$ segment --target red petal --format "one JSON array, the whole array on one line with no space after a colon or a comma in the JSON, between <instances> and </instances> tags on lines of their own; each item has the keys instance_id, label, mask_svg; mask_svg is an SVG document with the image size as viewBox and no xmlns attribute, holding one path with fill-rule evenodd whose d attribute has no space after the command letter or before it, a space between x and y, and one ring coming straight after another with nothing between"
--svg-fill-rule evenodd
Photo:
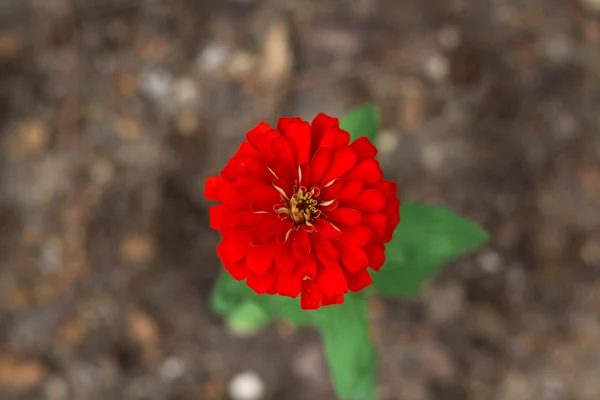
<instances>
[{"instance_id":1,"label":"red petal","mask_svg":"<svg viewBox=\"0 0 600 400\"><path fill-rule=\"evenodd\" d=\"M323 293L325 297L333 298L337 297L345 293L347 293L348 289L347 283L344 274L340 268L331 268L320 273L317 277L317 281L319 284Z\"/></svg>"},{"instance_id":2,"label":"red petal","mask_svg":"<svg viewBox=\"0 0 600 400\"><path fill-rule=\"evenodd\" d=\"M281 273L289 274L293 272L296 266L296 261L293 256L291 252L290 244L289 242L279 246L276 254L274 263L277 271Z\"/></svg>"},{"instance_id":3,"label":"red petal","mask_svg":"<svg viewBox=\"0 0 600 400\"><path fill-rule=\"evenodd\" d=\"M328 219L337 223L345 225L350 227L359 225L361 222L362 216L360 212L356 210L349 208L339 207L327 213L327 217Z\"/></svg>"},{"instance_id":4,"label":"red petal","mask_svg":"<svg viewBox=\"0 0 600 400\"><path fill-rule=\"evenodd\" d=\"M386 204L385 198L382 192L378 190L374 189L366 189L357 197L346 202L345 205L352 208L356 209L364 213L374 213L379 211L383 209Z\"/></svg>"},{"instance_id":5,"label":"red petal","mask_svg":"<svg viewBox=\"0 0 600 400\"><path fill-rule=\"evenodd\" d=\"M218 176L214 176L206 179L205 183L204 196L206 199L215 201L218 200L218 195L221 187L225 181L222 177Z\"/></svg>"},{"instance_id":6,"label":"red petal","mask_svg":"<svg viewBox=\"0 0 600 400\"><path fill-rule=\"evenodd\" d=\"M337 127L330 127L326 129L321 142L319 145L322 148L326 148L337 149L349 145L350 139L350 134L347 132L342 130Z\"/></svg>"},{"instance_id":7,"label":"red petal","mask_svg":"<svg viewBox=\"0 0 600 400\"><path fill-rule=\"evenodd\" d=\"M223 261L223 266L230 274L234 279L240 281L245 279L249 276L249 271L246 266L245 260L234 262L227 262Z\"/></svg>"},{"instance_id":8,"label":"red petal","mask_svg":"<svg viewBox=\"0 0 600 400\"><path fill-rule=\"evenodd\" d=\"M333 199L337 199L337 195L343 187L344 186L344 182L339 179L337 179L330 185L325 187L321 187L321 198L325 200Z\"/></svg>"},{"instance_id":9,"label":"red petal","mask_svg":"<svg viewBox=\"0 0 600 400\"><path fill-rule=\"evenodd\" d=\"M318 309L322 304L323 298L323 294L318 284L313 280L305 280L302 285L301 298L301 309L306 310Z\"/></svg>"},{"instance_id":10,"label":"red petal","mask_svg":"<svg viewBox=\"0 0 600 400\"><path fill-rule=\"evenodd\" d=\"M310 186L316 185L327 171L331 163L332 158L332 154L330 150L326 148L320 148L317 152L311 161L310 165L311 177L310 182Z\"/></svg>"},{"instance_id":11,"label":"red petal","mask_svg":"<svg viewBox=\"0 0 600 400\"><path fill-rule=\"evenodd\" d=\"M242 211L238 211L230 216L230 223L232 227L241 228L256 228L257 226L261 226L268 221L267 220L271 218L275 219L272 214L261 213L257 213L250 210L244 210Z\"/></svg>"},{"instance_id":12,"label":"red petal","mask_svg":"<svg viewBox=\"0 0 600 400\"><path fill-rule=\"evenodd\" d=\"M230 207L223 205L217 205L209 207L209 211L210 227L216 230L225 230L231 228L230 218L234 210Z\"/></svg>"},{"instance_id":13,"label":"red petal","mask_svg":"<svg viewBox=\"0 0 600 400\"><path fill-rule=\"evenodd\" d=\"M279 274L277 282L277 293L281 295L289 297L296 298L300 292L302 288L302 279L296 277L292 275L284 274Z\"/></svg>"},{"instance_id":14,"label":"red petal","mask_svg":"<svg viewBox=\"0 0 600 400\"><path fill-rule=\"evenodd\" d=\"M294 256L296 260L301 261L305 259L310 255L311 249L311 244L309 236L307 232L300 228L299 230L292 232L293 237L292 242L292 249Z\"/></svg>"},{"instance_id":15,"label":"red petal","mask_svg":"<svg viewBox=\"0 0 600 400\"><path fill-rule=\"evenodd\" d=\"M225 205L230 206L236 208L247 208L248 205L245 199L241 197L237 191L235 183L228 181L224 181L221 185L218 193L217 200L221 202Z\"/></svg>"},{"instance_id":16,"label":"red petal","mask_svg":"<svg viewBox=\"0 0 600 400\"><path fill-rule=\"evenodd\" d=\"M267 292L272 286L275 282L277 278L277 273L273 270L272 270L264 274L259 275L251 273L250 274L245 283L258 294L263 294Z\"/></svg>"},{"instance_id":17,"label":"red petal","mask_svg":"<svg viewBox=\"0 0 600 400\"><path fill-rule=\"evenodd\" d=\"M370 141L367 137L360 137L354 141L350 146L355 150L358 155L359 160L371 159L375 158L377 153L377 149Z\"/></svg>"},{"instance_id":18,"label":"red petal","mask_svg":"<svg viewBox=\"0 0 600 400\"><path fill-rule=\"evenodd\" d=\"M380 238L385 235L388 224L388 218L384 214L380 213L375 213L373 214L363 214L362 219L362 223L370 229L373 233L376 238Z\"/></svg>"},{"instance_id":19,"label":"red petal","mask_svg":"<svg viewBox=\"0 0 600 400\"><path fill-rule=\"evenodd\" d=\"M246 259L246 264L248 269L255 274L263 274L272 266L277 249L278 245L277 243L270 243L257 246L251 246L248 256Z\"/></svg>"},{"instance_id":20,"label":"red petal","mask_svg":"<svg viewBox=\"0 0 600 400\"><path fill-rule=\"evenodd\" d=\"M375 271L378 271L385 262L385 248L383 244L374 243L370 243L365 249L365 251L368 257L369 263L369 267Z\"/></svg>"},{"instance_id":21,"label":"red petal","mask_svg":"<svg viewBox=\"0 0 600 400\"><path fill-rule=\"evenodd\" d=\"M246 156L235 156L230 160L222 171L222 175L229 177L229 179L233 180L240 176L245 176L254 178L265 181L271 179L271 175L266 166L262 156L261 158Z\"/></svg>"},{"instance_id":22,"label":"red petal","mask_svg":"<svg viewBox=\"0 0 600 400\"><path fill-rule=\"evenodd\" d=\"M266 163L269 170L272 174L276 181L281 181L285 182L285 186L290 186L289 184L295 181L297 172L289 161L282 158L270 158ZM282 187L287 193L291 190L286 190Z\"/></svg>"},{"instance_id":23,"label":"red petal","mask_svg":"<svg viewBox=\"0 0 600 400\"><path fill-rule=\"evenodd\" d=\"M323 297L322 304L322 306L334 305L337 304L344 304L344 296L342 295L335 298L331 298Z\"/></svg>"},{"instance_id":24,"label":"red petal","mask_svg":"<svg viewBox=\"0 0 600 400\"><path fill-rule=\"evenodd\" d=\"M383 174L378 161L370 159L359 162L355 168L348 173L342 178L345 180L358 180L362 182L365 187L372 185L382 180Z\"/></svg>"},{"instance_id":25,"label":"red petal","mask_svg":"<svg viewBox=\"0 0 600 400\"><path fill-rule=\"evenodd\" d=\"M373 235L372 231L364 225L360 225L355 227L344 229L343 235L344 239L348 241L348 242L357 246L363 247L367 245L370 241Z\"/></svg>"},{"instance_id":26,"label":"red petal","mask_svg":"<svg viewBox=\"0 0 600 400\"><path fill-rule=\"evenodd\" d=\"M352 273L355 274L366 268L369 264L367 256L361 248L339 240L338 244L338 248L342 264Z\"/></svg>"},{"instance_id":27,"label":"red petal","mask_svg":"<svg viewBox=\"0 0 600 400\"><path fill-rule=\"evenodd\" d=\"M245 177L239 177L236 182L236 188L239 195L245 198L253 211L265 211L272 212L274 205L278 203L280 199L280 195L274 187L262 181Z\"/></svg>"},{"instance_id":28,"label":"red petal","mask_svg":"<svg viewBox=\"0 0 600 400\"><path fill-rule=\"evenodd\" d=\"M253 129L246 133L246 138L250 143L259 136L267 132L272 130L271 126L265 122L259 122Z\"/></svg>"},{"instance_id":29,"label":"red petal","mask_svg":"<svg viewBox=\"0 0 600 400\"><path fill-rule=\"evenodd\" d=\"M277 120L276 126L278 131L285 135L287 130L290 125L303 122L301 118L297 117L282 117Z\"/></svg>"},{"instance_id":30,"label":"red petal","mask_svg":"<svg viewBox=\"0 0 600 400\"><path fill-rule=\"evenodd\" d=\"M277 294L277 278L274 283L267 289L266 293L270 295L274 295Z\"/></svg>"},{"instance_id":31,"label":"red petal","mask_svg":"<svg viewBox=\"0 0 600 400\"><path fill-rule=\"evenodd\" d=\"M272 143L275 138L281 137L280 133L276 130L271 130L256 136L252 138L253 139L248 138L249 143L259 151L262 156L268 159L273 157L274 155Z\"/></svg>"},{"instance_id":32,"label":"red petal","mask_svg":"<svg viewBox=\"0 0 600 400\"><path fill-rule=\"evenodd\" d=\"M311 254L307 259L301 262L297 263L296 269L294 274L301 279L303 279L306 277L313 279L315 278L317 271L317 265L316 261L315 256Z\"/></svg>"},{"instance_id":33,"label":"red petal","mask_svg":"<svg viewBox=\"0 0 600 400\"><path fill-rule=\"evenodd\" d=\"M231 234L224 235L223 241L219 245L217 248L217 253L223 262L237 262L247 257L250 250L249 238L239 232L234 232Z\"/></svg>"},{"instance_id":34,"label":"red petal","mask_svg":"<svg viewBox=\"0 0 600 400\"><path fill-rule=\"evenodd\" d=\"M333 156L331 164L327 171L320 180L320 184L324 185L330 182L335 179L339 178L351 170L355 166L357 159L357 155L355 151L350 147L343 147L335 152Z\"/></svg>"},{"instance_id":35,"label":"red petal","mask_svg":"<svg viewBox=\"0 0 600 400\"><path fill-rule=\"evenodd\" d=\"M318 234L311 234L312 240L312 244L314 251L315 256L320 262L326 266L339 266L339 256L337 248L328 240L322 236Z\"/></svg>"},{"instance_id":36,"label":"red petal","mask_svg":"<svg viewBox=\"0 0 600 400\"><path fill-rule=\"evenodd\" d=\"M299 173L298 171L299 178L299 182L301 186L309 186L311 177L311 173L310 169L309 164L305 163L301 163L299 166Z\"/></svg>"},{"instance_id":37,"label":"red petal","mask_svg":"<svg viewBox=\"0 0 600 400\"><path fill-rule=\"evenodd\" d=\"M325 239L331 239L335 240L340 238L342 234L341 230L330 222L321 218L314 220L313 224L317 232L321 234Z\"/></svg>"},{"instance_id":38,"label":"red petal","mask_svg":"<svg viewBox=\"0 0 600 400\"><path fill-rule=\"evenodd\" d=\"M276 158L282 160L292 169L294 174L298 173L297 172L298 163L296 151L292 141L284 135L273 140L272 144L273 146L273 151Z\"/></svg>"},{"instance_id":39,"label":"red petal","mask_svg":"<svg viewBox=\"0 0 600 400\"><path fill-rule=\"evenodd\" d=\"M309 163L310 159L311 139L311 132L310 125L306 122L302 121L298 117L297 121L292 122L287 124L286 129L280 130L293 144L296 150L298 163Z\"/></svg>"},{"instance_id":40,"label":"red petal","mask_svg":"<svg viewBox=\"0 0 600 400\"><path fill-rule=\"evenodd\" d=\"M320 206L321 211L325 213L327 213L334 210L338 208L339 204L340 203L336 200L334 200L328 205Z\"/></svg>"},{"instance_id":41,"label":"red petal","mask_svg":"<svg viewBox=\"0 0 600 400\"><path fill-rule=\"evenodd\" d=\"M340 191L335 197L340 201L345 201L357 197L363 190L363 186L362 182L358 181L346 181L343 187Z\"/></svg>"},{"instance_id":42,"label":"red petal","mask_svg":"<svg viewBox=\"0 0 600 400\"><path fill-rule=\"evenodd\" d=\"M356 274L350 274L348 273L345 275L347 280L349 290L353 292L358 292L372 284L372 278L367 270L363 270Z\"/></svg>"},{"instance_id":43,"label":"red petal","mask_svg":"<svg viewBox=\"0 0 600 400\"><path fill-rule=\"evenodd\" d=\"M339 127L339 119L330 117L323 113L319 113L313 120L311 124L311 131L312 135L311 146L311 154L314 155L319 148L323 137L326 131L327 130L332 127Z\"/></svg>"}]
</instances>

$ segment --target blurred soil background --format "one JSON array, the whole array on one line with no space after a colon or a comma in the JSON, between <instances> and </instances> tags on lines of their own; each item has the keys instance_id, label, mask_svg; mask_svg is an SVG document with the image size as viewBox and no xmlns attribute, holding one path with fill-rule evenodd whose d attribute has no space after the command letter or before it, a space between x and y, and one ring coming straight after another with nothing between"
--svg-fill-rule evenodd
<instances>
[{"instance_id":1,"label":"blurred soil background","mask_svg":"<svg viewBox=\"0 0 600 400\"><path fill-rule=\"evenodd\" d=\"M337 115L369 101L381 108L380 160L388 177L398 181L402 199L442 205L479 222L494 234L488 247L449 266L413 300L372 300L372 334L381 350L380 400L599 400L600 391L600 0L313 0L0 0L0 400L228 400L228 382L241 371L254 370L265 383L265 400L334 400L317 333L276 324L253 338L231 336L207 307L207 297L220 268L215 252L219 236L208 228L207 203L202 197L204 178L219 172L249 129L262 119L274 123L278 115L311 118L320 111Z\"/></svg>"}]
</instances>

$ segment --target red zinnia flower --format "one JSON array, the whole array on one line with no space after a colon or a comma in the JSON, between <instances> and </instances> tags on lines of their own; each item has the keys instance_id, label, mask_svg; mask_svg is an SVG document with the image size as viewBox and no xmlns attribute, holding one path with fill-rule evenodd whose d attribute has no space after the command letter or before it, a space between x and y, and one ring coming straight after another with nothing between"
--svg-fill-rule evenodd
<instances>
[{"instance_id":1,"label":"red zinnia flower","mask_svg":"<svg viewBox=\"0 0 600 400\"><path fill-rule=\"evenodd\" d=\"M320 113L310 124L298 118L282 118L277 121L277 130L262 122L245 135L247 139L219 175L206 180L205 197L223 203L209 208L211 228L221 232L222 240L217 250L225 269L237 280L244 280L258 294L266 293L294 297L301 293L301 309L313 309L332 304L342 304L344 293L359 291L372 283L367 267L377 271L385 261L384 244L391 240L392 234L400 219L395 183L383 178L379 163L374 158L378 149L364 136L350 144L350 134L340 129L338 119Z\"/></svg>"}]
</instances>

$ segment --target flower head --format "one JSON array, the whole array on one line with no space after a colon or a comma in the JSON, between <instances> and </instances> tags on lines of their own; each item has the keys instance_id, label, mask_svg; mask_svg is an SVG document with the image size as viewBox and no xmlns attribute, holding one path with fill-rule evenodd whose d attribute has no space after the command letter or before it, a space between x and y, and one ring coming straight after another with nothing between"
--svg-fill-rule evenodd
<instances>
[{"instance_id":1,"label":"flower head","mask_svg":"<svg viewBox=\"0 0 600 400\"><path fill-rule=\"evenodd\" d=\"M301 308L316 309L322 306L343 303L343 295L349 291L357 292L373 283L367 267L377 271L385 261L384 244L391 240L392 234L400 219L395 183L384 179L379 164L374 158L378 149L364 136L350 144L350 134L339 127L339 120L320 113L311 124L298 118L283 118L278 120L276 130L262 122L246 134L246 140L218 176L207 178L205 192L206 198L220 202L209 210L211 227L221 232L222 241L216 249L225 269L237 280L244 280L257 293L296 297L301 293Z\"/></svg>"}]
</instances>

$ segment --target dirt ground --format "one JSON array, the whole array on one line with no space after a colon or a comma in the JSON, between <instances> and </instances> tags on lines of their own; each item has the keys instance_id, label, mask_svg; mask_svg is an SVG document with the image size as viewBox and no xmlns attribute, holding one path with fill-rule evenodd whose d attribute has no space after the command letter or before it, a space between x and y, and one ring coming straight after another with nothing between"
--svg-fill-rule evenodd
<instances>
[{"instance_id":1,"label":"dirt ground","mask_svg":"<svg viewBox=\"0 0 600 400\"><path fill-rule=\"evenodd\" d=\"M204 178L218 172L248 129L261 120L294 115L309 118L322 111L335 115L369 101L381 108L384 129L379 139L380 159L388 177L398 181L402 199L442 205L480 222L493 234L492 242L478 253L452 264L414 300L372 300L372 333L381 350L380 400L600 400L600 38L600 0L347 0L0 0L0 400L219 400L228 398L228 381L242 370L256 371L265 383L267 400L334 400L317 334L309 329L296 331L278 323L253 338L233 337L207 307L207 296L220 268L215 252L218 236L207 227L207 202L202 197Z\"/></svg>"}]
</instances>

